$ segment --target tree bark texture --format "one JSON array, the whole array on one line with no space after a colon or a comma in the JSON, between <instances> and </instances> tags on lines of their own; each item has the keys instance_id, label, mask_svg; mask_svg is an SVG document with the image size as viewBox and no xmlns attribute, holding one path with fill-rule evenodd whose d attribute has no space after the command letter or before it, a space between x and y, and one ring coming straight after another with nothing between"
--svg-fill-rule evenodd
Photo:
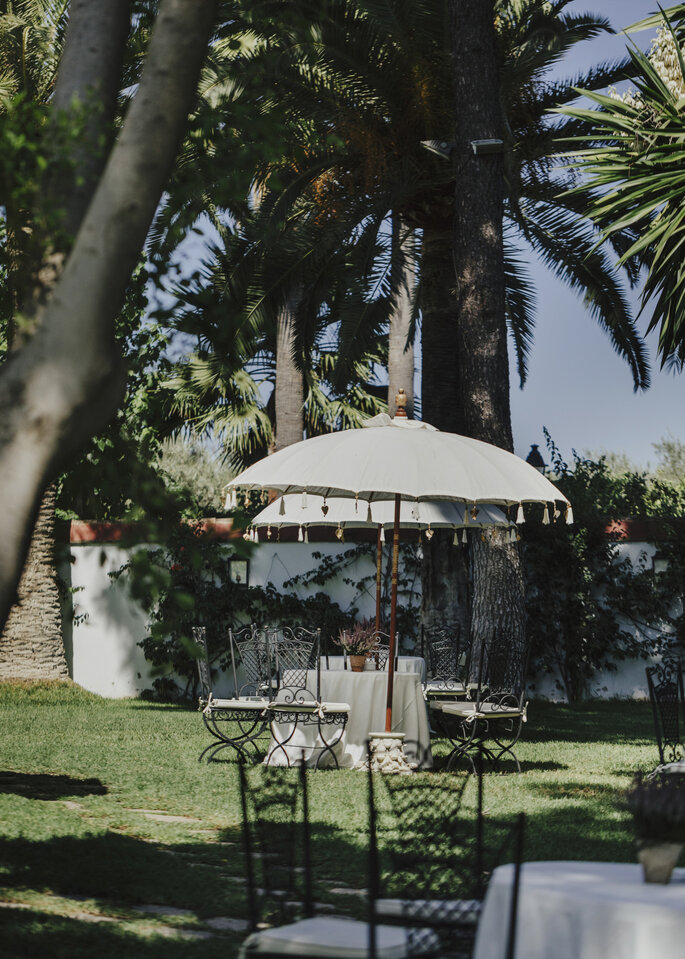
<instances>
[{"instance_id":1,"label":"tree bark texture","mask_svg":"<svg viewBox=\"0 0 685 959\"><path fill-rule=\"evenodd\" d=\"M52 484L43 498L25 566L17 592L17 601L11 610L0 640L0 679L67 679L68 673L62 635L61 605L55 563L55 507L56 489Z\"/></svg>"},{"instance_id":2,"label":"tree bark texture","mask_svg":"<svg viewBox=\"0 0 685 959\"><path fill-rule=\"evenodd\" d=\"M0 629L4 624L18 584L43 491L60 469L111 417L124 396L125 370L114 336L115 319L166 182L196 94L197 81L215 16L215 0L163 0L157 17L140 84L87 211L63 271L44 305L39 306L35 333L0 369L0 487L3 497L0 530L4 548L0 554ZM81 5L87 28L100 37L101 23L86 16L88 5Z\"/></svg>"},{"instance_id":3,"label":"tree bark texture","mask_svg":"<svg viewBox=\"0 0 685 959\"><path fill-rule=\"evenodd\" d=\"M462 433L513 452L509 391L509 378L503 256L503 167L501 153L475 154L472 145L473 140L502 139L493 0L451 0L456 110L455 139L458 167L455 199L454 246L457 313L457 353L459 358L461 427ZM494 635L506 636L522 648L525 631L525 609L521 554L517 545L506 543L503 531L493 529L480 536L471 534L472 610L471 634L473 659L477 660L480 645Z\"/></svg>"},{"instance_id":4,"label":"tree bark texture","mask_svg":"<svg viewBox=\"0 0 685 959\"><path fill-rule=\"evenodd\" d=\"M414 349L413 342L409 340L411 325L413 302L416 283L416 264L412 252L412 241L407 224L403 222L399 215L395 214L392 220L392 249L391 280L393 288L397 291L392 313L390 318L388 340L388 411L391 417L395 414L395 398L400 388L404 389L407 398L406 407L407 416L412 418L414 406Z\"/></svg>"},{"instance_id":5,"label":"tree bark texture","mask_svg":"<svg viewBox=\"0 0 685 959\"><path fill-rule=\"evenodd\" d=\"M14 313L21 310L37 319L35 305L51 292L105 164L107 146L112 137L124 49L130 22L130 0L74 0L71 6L65 42L52 101L55 116L62 111L83 125L76 154L73 159L72 183L66 184L63 164L57 164L62 180L58 181L51 164L40 199L45 212L61 214L60 238L63 248L52 248L49 259L50 269L40 269L40 252L34 239L31 212L8 209L9 282ZM59 590L55 565L55 490L51 485L41 503L25 567L18 588L19 602L13 606L0 642L0 676L32 678L63 678L68 674L63 645ZM34 332L30 324L21 324L16 340L11 336L10 350L20 347ZM97 37L88 27L95 20L102 28ZM30 654L36 654L33 667ZM83 110L84 118L76 117Z\"/></svg>"},{"instance_id":6,"label":"tree bark texture","mask_svg":"<svg viewBox=\"0 0 685 959\"><path fill-rule=\"evenodd\" d=\"M289 301L280 311L277 322L276 365L276 375L274 391L275 409L275 451L302 440L304 433L304 377L296 362L295 355L295 336L294 332L295 316L299 296L294 291Z\"/></svg>"}]
</instances>

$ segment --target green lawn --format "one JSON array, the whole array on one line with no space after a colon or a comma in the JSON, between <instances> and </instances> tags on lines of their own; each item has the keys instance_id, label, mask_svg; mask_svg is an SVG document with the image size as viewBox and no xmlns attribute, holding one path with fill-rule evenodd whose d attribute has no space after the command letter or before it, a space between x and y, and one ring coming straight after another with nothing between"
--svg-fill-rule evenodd
<instances>
[{"instance_id":1,"label":"green lawn","mask_svg":"<svg viewBox=\"0 0 685 959\"><path fill-rule=\"evenodd\" d=\"M217 948L225 959L233 957L244 934L218 920L246 918L241 847L237 770L233 761L199 765L196 759L209 738L197 711L130 700L108 702L69 684L39 685L0 684L0 727L2 734L0 785L0 952L4 957L25 956L113 959L199 957ZM648 703L598 702L573 708L533 701L518 751L523 773L486 776L485 803L488 814L509 819L522 809L527 813L526 859L635 860L631 827L619 801L636 768L652 768L658 760ZM366 837L366 776L356 771L323 771L309 775L317 900L333 902L340 911L358 913L361 896L340 891L340 886L363 887Z\"/></svg>"}]
</instances>

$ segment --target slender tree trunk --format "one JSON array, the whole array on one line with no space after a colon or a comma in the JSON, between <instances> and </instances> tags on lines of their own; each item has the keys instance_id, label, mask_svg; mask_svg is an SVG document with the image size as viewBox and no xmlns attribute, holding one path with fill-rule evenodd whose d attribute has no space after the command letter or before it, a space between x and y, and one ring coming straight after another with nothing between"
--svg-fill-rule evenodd
<instances>
[{"instance_id":1,"label":"slender tree trunk","mask_svg":"<svg viewBox=\"0 0 685 959\"><path fill-rule=\"evenodd\" d=\"M460 163L455 195L454 243L457 309L457 346L460 374L459 391L464 433L512 451L503 258L503 167L501 153L474 154L471 141L502 138L502 127L497 70L493 0L451 0L456 110L455 144ZM505 543L502 531L492 530L481 539L472 540L472 650L476 658L480 645L496 633L523 648L525 631L525 611L520 550L517 545Z\"/></svg>"},{"instance_id":2,"label":"slender tree trunk","mask_svg":"<svg viewBox=\"0 0 685 959\"><path fill-rule=\"evenodd\" d=\"M407 417L413 417L414 397L414 351L413 342L409 340L411 325L413 301L416 282L416 265L412 252L412 239L408 226L399 215L394 214L392 220L392 285L398 291L390 319L388 342L388 412L393 417L395 412L395 397L400 388L404 389L407 399L406 407Z\"/></svg>"},{"instance_id":3,"label":"slender tree trunk","mask_svg":"<svg viewBox=\"0 0 685 959\"><path fill-rule=\"evenodd\" d=\"M294 322L299 297L297 292L293 292L286 306L280 311L277 322L275 401L275 451L302 440L304 431L304 377L295 360L295 345Z\"/></svg>"},{"instance_id":4,"label":"slender tree trunk","mask_svg":"<svg viewBox=\"0 0 685 959\"><path fill-rule=\"evenodd\" d=\"M163 0L157 15L140 83L88 207L65 265L34 310L34 333L0 370L0 487L3 491L3 510L0 517L3 550L0 554L0 629L4 625L17 589L44 490L74 453L111 418L124 395L125 369L114 335L115 319L166 182L196 94L197 81L217 11L214 0ZM92 5L83 0L71 10L70 25L78 18L86 39L102 37L103 23L91 13Z\"/></svg>"},{"instance_id":5,"label":"slender tree trunk","mask_svg":"<svg viewBox=\"0 0 685 959\"><path fill-rule=\"evenodd\" d=\"M55 563L55 502L56 492L54 484L47 490L42 502L26 562L17 593L17 601L12 607L0 641L0 679L67 679L68 675L63 642L60 598Z\"/></svg>"}]
</instances>

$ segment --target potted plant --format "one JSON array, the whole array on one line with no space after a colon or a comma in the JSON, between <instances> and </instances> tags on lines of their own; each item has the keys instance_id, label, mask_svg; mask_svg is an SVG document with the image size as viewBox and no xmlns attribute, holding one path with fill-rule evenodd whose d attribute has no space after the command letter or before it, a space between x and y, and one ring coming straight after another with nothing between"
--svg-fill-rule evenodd
<instances>
[{"instance_id":1,"label":"potted plant","mask_svg":"<svg viewBox=\"0 0 685 959\"><path fill-rule=\"evenodd\" d=\"M634 778L633 785L627 796L627 803L633 817L639 859L642 864L646 882L668 883L685 843L685 776L681 774L661 774L646 777L639 773Z\"/></svg>"},{"instance_id":2,"label":"potted plant","mask_svg":"<svg viewBox=\"0 0 685 959\"><path fill-rule=\"evenodd\" d=\"M363 671L367 657L377 644L378 639L374 624L369 620L365 619L354 623L351 628L341 629L338 635L338 639L334 639L335 644L341 647L349 657L352 671Z\"/></svg>"}]
</instances>

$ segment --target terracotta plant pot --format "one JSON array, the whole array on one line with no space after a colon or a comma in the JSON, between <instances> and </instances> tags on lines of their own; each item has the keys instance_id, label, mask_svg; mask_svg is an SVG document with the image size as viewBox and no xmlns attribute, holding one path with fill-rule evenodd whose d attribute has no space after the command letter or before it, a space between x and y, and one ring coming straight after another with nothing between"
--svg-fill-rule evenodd
<instances>
[{"instance_id":1,"label":"terracotta plant pot","mask_svg":"<svg viewBox=\"0 0 685 959\"><path fill-rule=\"evenodd\" d=\"M645 882L666 884L670 882L672 872L676 865L683 849L683 843L655 840L637 839L638 858L643 867Z\"/></svg>"},{"instance_id":2,"label":"terracotta plant pot","mask_svg":"<svg viewBox=\"0 0 685 959\"><path fill-rule=\"evenodd\" d=\"M350 662L350 666L352 671L360 672L364 670L364 667L367 659L366 655L356 655L350 654L349 658Z\"/></svg>"}]
</instances>

